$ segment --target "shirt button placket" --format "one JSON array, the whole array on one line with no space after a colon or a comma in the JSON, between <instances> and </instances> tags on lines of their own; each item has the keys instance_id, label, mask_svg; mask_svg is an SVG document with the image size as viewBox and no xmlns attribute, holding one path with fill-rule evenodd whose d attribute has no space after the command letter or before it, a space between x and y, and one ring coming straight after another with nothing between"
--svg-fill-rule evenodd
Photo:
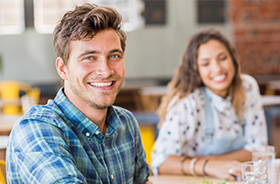
<instances>
[{"instance_id":1,"label":"shirt button placket","mask_svg":"<svg viewBox=\"0 0 280 184\"><path fill-rule=\"evenodd\" d=\"M100 133L99 130L96 130L95 133L97 135Z\"/></svg>"},{"instance_id":2,"label":"shirt button placket","mask_svg":"<svg viewBox=\"0 0 280 184\"><path fill-rule=\"evenodd\" d=\"M106 138L104 138L103 141L103 145L105 148L105 142Z\"/></svg>"}]
</instances>

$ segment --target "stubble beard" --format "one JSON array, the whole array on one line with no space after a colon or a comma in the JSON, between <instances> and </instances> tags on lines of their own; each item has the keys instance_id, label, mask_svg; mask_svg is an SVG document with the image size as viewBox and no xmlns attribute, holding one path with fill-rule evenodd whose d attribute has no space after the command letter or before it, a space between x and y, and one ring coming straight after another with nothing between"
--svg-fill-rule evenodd
<instances>
[{"instance_id":1,"label":"stubble beard","mask_svg":"<svg viewBox=\"0 0 280 184\"><path fill-rule=\"evenodd\" d=\"M81 96L82 93L71 83L70 84L70 88L74 94L80 97L84 101L91 107L99 110L103 110L113 105L116 99L116 97L120 90L123 82L123 80L122 80L117 90L117 92L111 101L112 102L110 102L103 104L98 104L93 101L97 101L96 99L100 98L97 96L92 97L94 98L90 98L85 96ZM110 92L102 92L102 95L107 96L111 95L110 94Z\"/></svg>"}]
</instances>

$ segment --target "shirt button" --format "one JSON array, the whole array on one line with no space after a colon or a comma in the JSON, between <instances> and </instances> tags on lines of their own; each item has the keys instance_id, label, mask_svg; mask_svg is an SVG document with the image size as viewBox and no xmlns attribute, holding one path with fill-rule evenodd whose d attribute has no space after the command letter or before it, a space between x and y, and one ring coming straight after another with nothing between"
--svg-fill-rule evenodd
<instances>
[{"instance_id":1,"label":"shirt button","mask_svg":"<svg viewBox=\"0 0 280 184\"><path fill-rule=\"evenodd\" d=\"M87 137L91 135L90 134L88 131L86 134Z\"/></svg>"},{"instance_id":2,"label":"shirt button","mask_svg":"<svg viewBox=\"0 0 280 184\"><path fill-rule=\"evenodd\" d=\"M112 174L111 177L112 180L114 178Z\"/></svg>"},{"instance_id":3,"label":"shirt button","mask_svg":"<svg viewBox=\"0 0 280 184\"><path fill-rule=\"evenodd\" d=\"M97 129L95 133L97 136L99 133L99 131Z\"/></svg>"}]
</instances>

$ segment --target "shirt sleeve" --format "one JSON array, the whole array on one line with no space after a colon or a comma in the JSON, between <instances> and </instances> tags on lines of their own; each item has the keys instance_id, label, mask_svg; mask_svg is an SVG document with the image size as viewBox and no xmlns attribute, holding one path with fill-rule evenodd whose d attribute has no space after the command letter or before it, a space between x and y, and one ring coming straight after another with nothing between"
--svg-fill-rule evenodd
<instances>
[{"instance_id":1,"label":"shirt sleeve","mask_svg":"<svg viewBox=\"0 0 280 184\"><path fill-rule=\"evenodd\" d=\"M267 128L266 123L263 106L262 103L262 99L260 94L259 87L256 81L253 77L247 75L243 75L244 85L245 89L246 99L244 111L244 116L246 121L245 128L245 134L247 142L247 143L244 148L249 151L252 151L254 147L260 146L263 145L267 145Z\"/></svg>"},{"instance_id":2,"label":"shirt sleeve","mask_svg":"<svg viewBox=\"0 0 280 184\"><path fill-rule=\"evenodd\" d=\"M196 124L196 119L197 115L195 109L197 109L196 104L195 98L192 93L189 96L181 100L175 106L170 109L166 115L165 120L160 128L158 137L154 146L154 151L152 155L152 160L151 164L153 173L154 175L158 175L158 170L161 164L171 155L182 156L183 154L183 146L194 137L195 130L197 125ZM170 107L173 102L174 102L174 98L170 103Z\"/></svg>"},{"instance_id":3,"label":"shirt sleeve","mask_svg":"<svg viewBox=\"0 0 280 184\"><path fill-rule=\"evenodd\" d=\"M24 120L15 125L13 130L7 151L8 160L7 161L8 180L12 181L17 178L23 181L23 183L88 183L84 177L76 167L72 157L70 153L70 149L67 144L61 131L56 127L43 121L33 120ZM16 168L17 173L9 172L10 168Z\"/></svg>"}]
</instances>

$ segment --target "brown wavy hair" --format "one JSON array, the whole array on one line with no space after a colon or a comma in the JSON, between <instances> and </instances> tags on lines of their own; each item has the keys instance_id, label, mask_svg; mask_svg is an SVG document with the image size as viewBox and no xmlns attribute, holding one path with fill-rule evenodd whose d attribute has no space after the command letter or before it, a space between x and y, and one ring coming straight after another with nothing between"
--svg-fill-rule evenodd
<instances>
[{"instance_id":1,"label":"brown wavy hair","mask_svg":"<svg viewBox=\"0 0 280 184\"><path fill-rule=\"evenodd\" d=\"M214 29L208 29L197 33L191 38L183 54L183 56L175 74L172 79L168 84L168 92L163 96L162 101L159 107L158 112L160 120L159 127L165 119L167 112L167 107L173 97L178 96L177 100L173 106L177 104L180 100L188 95L198 88L204 86L198 71L198 66L197 62L198 54L198 50L201 44L207 43L210 40L216 40L224 44L229 52L233 62L235 69L235 74L228 93L231 97L232 106L233 106L235 113L240 121L243 117L244 110L243 109L243 104L245 100L245 95L244 90L242 84L241 74L238 60L237 59L235 49L225 36L224 36L218 31Z\"/></svg>"},{"instance_id":2,"label":"brown wavy hair","mask_svg":"<svg viewBox=\"0 0 280 184\"><path fill-rule=\"evenodd\" d=\"M69 58L70 49L69 46L71 41L86 39L91 39L99 32L107 29L111 29L115 30L118 35L120 39L121 45L123 52L125 51L126 43L126 36L125 31L121 30L122 22L122 16L114 9L110 7L106 6L98 6L94 4L89 4L87 3L81 6L75 6L74 10L66 12L55 28L53 34L53 38L54 36L53 42L55 50L57 57L61 57L66 65Z\"/></svg>"}]
</instances>

